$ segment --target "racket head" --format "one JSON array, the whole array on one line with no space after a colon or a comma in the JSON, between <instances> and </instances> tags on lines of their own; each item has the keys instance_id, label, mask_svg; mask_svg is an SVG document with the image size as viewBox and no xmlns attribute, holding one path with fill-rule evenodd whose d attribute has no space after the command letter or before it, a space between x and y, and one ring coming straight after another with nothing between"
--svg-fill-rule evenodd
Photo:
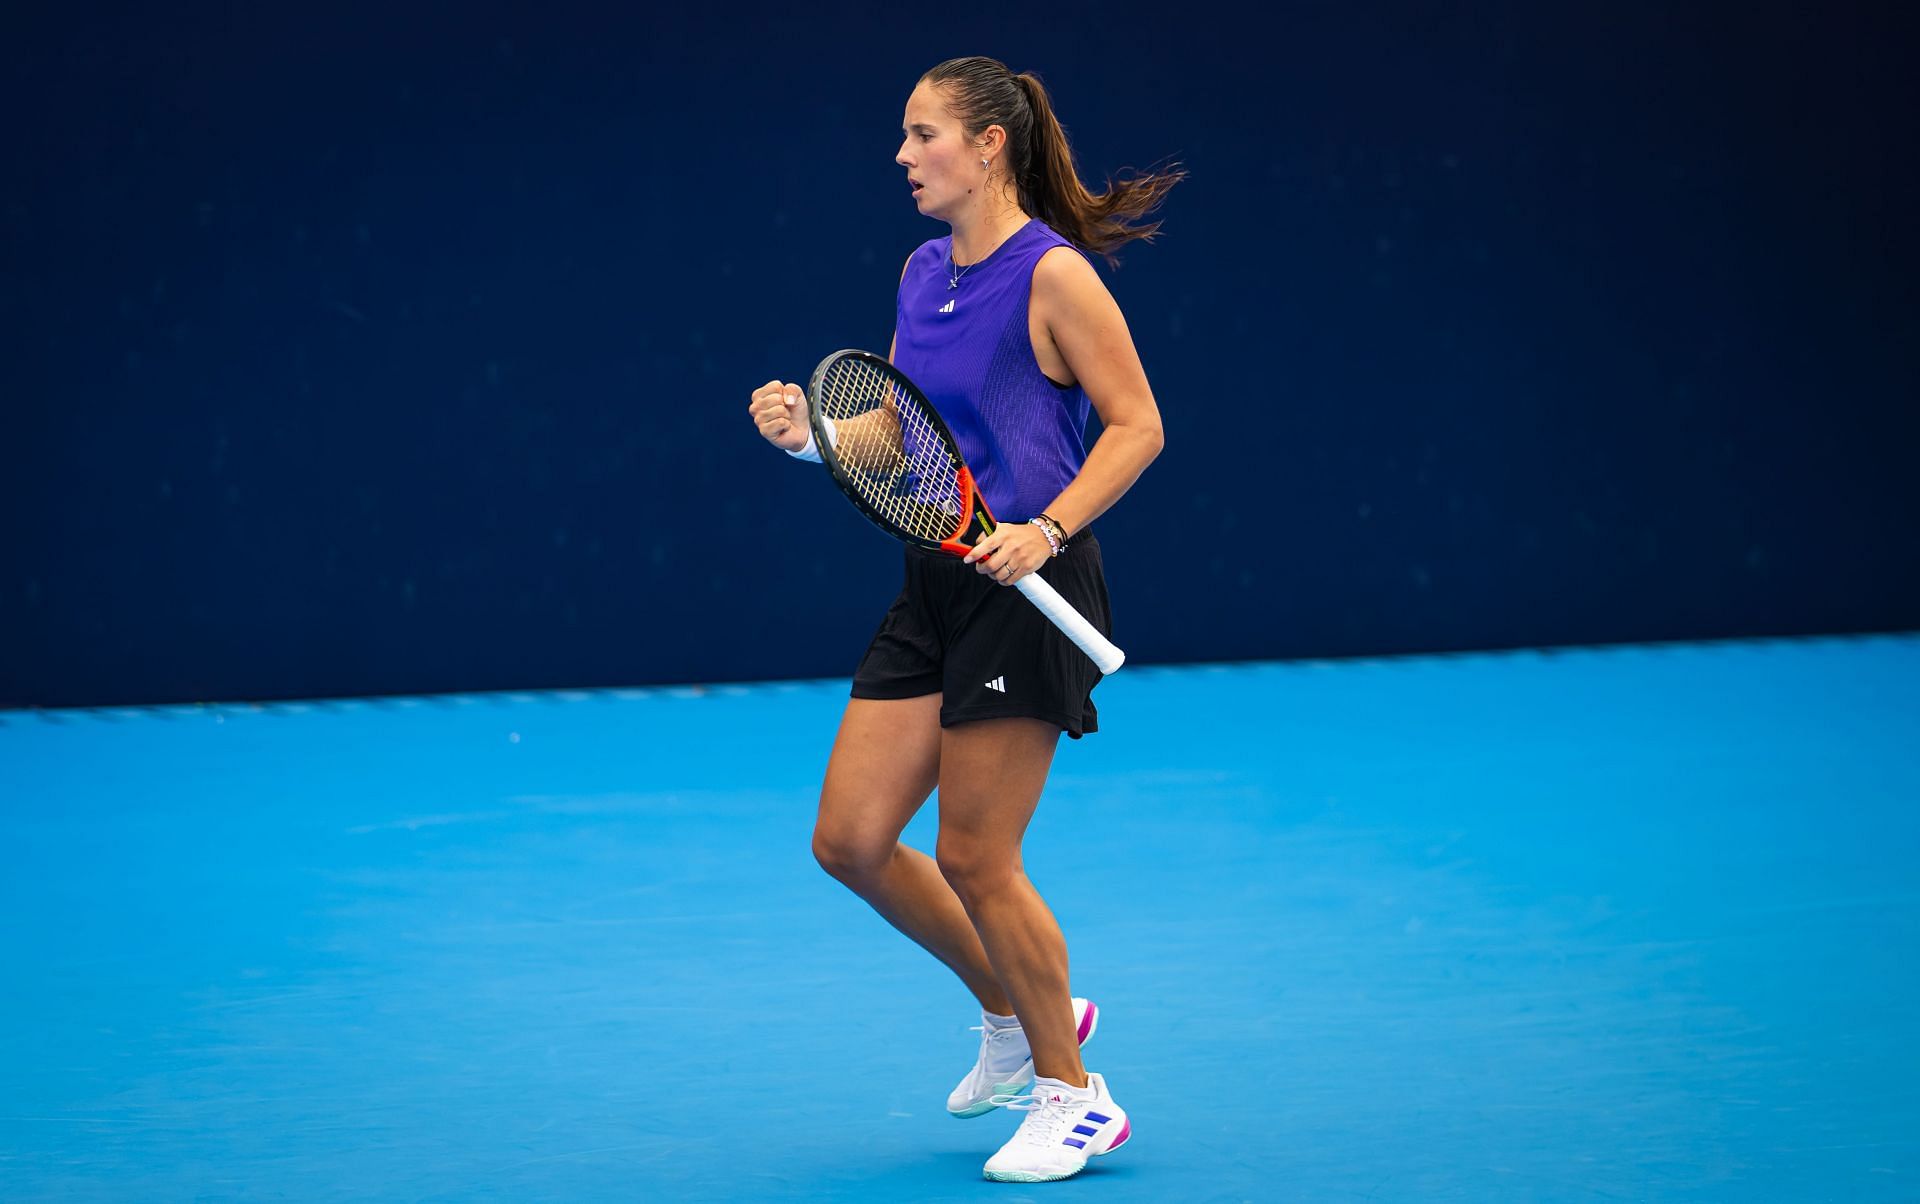
<instances>
[{"instance_id":1,"label":"racket head","mask_svg":"<svg viewBox=\"0 0 1920 1204\"><path fill-rule=\"evenodd\" d=\"M898 539L930 549L963 556L996 525L948 426L921 390L885 358L860 349L843 349L825 357L815 369L808 388L809 419L816 445L835 482L871 521ZM835 424L832 438L825 421Z\"/></svg>"}]
</instances>

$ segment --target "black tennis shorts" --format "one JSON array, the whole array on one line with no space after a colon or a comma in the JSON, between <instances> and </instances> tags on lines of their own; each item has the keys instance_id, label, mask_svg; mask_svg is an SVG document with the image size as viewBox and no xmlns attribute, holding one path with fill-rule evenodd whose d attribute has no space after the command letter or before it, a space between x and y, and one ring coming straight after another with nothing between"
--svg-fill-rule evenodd
<instances>
[{"instance_id":1,"label":"black tennis shorts","mask_svg":"<svg viewBox=\"0 0 1920 1204\"><path fill-rule=\"evenodd\" d=\"M1000 585L957 557L907 546L904 586L882 621L852 680L853 698L898 699L942 694L941 726L986 718L1031 717L1058 724L1072 739L1097 730L1097 713L1089 695L1102 676L1097 666L1014 587ZM1084 531L1039 570L1041 576L1102 633L1111 636L1110 603L1097 539Z\"/></svg>"}]
</instances>

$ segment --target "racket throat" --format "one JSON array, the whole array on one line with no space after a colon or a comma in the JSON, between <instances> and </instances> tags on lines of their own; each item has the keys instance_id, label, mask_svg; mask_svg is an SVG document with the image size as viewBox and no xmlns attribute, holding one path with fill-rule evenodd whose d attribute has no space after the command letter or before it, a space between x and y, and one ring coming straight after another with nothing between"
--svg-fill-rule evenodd
<instances>
[{"instance_id":1,"label":"racket throat","mask_svg":"<svg viewBox=\"0 0 1920 1204\"><path fill-rule=\"evenodd\" d=\"M944 551L963 558L973 550L973 543L964 542L968 534L977 528L976 542L992 532L997 525L968 467L961 466L956 473L956 488L959 504L959 526L951 536L939 544Z\"/></svg>"}]
</instances>

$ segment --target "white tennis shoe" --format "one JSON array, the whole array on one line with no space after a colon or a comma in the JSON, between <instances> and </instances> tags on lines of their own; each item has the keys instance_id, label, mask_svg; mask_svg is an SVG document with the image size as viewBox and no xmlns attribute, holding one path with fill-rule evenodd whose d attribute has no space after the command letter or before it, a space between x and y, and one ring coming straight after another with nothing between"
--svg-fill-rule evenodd
<instances>
[{"instance_id":1,"label":"white tennis shoe","mask_svg":"<svg viewBox=\"0 0 1920 1204\"><path fill-rule=\"evenodd\" d=\"M973 1029L982 1033L979 1056L973 1069L949 1095L948 1112L958 1118L971 1118L983 1115L1003 1105L995 1097L1015 1097L1033 1077L1032 1055L1023 1028L1018 1025L997 1029L983 1013L983 1024ZM1072 1001L1079 1043L1084 1046L1098 1026L1098 1007L1087 999L1075 997Z\"/></svg>"},{"instance_id":2,"label":"white tennis shoe","mask_svg":"<svg viewBox=\"0 0 1920 1204\"><path fill-rule=\"evenodd\" d=\"M984 1165L983 1174L989 1180L1016 1182L1045 1182L1071 1177L1084 1169L1090 1156L1109 1154L1130 1140L1131 1133L1127 1115L1113 1100L1101 1075L1090 1072L1088 1089L1073 1089L1057 1079L1037 1078L1028 1095L1004 1099L1004 1106L1028 1113L1012 1138Z\"/></svg>"}]
</instances>

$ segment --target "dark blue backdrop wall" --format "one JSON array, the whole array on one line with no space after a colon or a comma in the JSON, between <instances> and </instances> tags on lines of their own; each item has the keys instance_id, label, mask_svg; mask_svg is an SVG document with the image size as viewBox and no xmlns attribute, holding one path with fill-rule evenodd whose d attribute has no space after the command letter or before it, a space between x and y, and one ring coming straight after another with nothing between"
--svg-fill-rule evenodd
<instances>
[{"instance_id":1,"label":"dark blue backdrop wall","mask_svg":"<svg viewBox=\"0 0 1920 1204\"><path fill-rule=\"evenodd\" d=\"M1039 19L908 6L858 16L696 5L653 16L465 6L46 13L12 20L4 67L12 178L4 192L4 564L0 576L0 704L161 701L846 674L896 582L898 553L816 475L760 443L744 414L748 390L771 377L800 380L828 349L887 345L896 276L907 252L946 229L916 215L893 156L903 100L921 69L955 53L992 53L1049 81L1090 178L1176 156L1193 172L1167 204L1165 236L1105 275L1127 314L1167 420L1167 453L1103 523L1122 641L1139 661L1309 656L1920 626L1916 485L1914 41L1892 6L1303 5L1230 21L1192 6L1068 3Z\"/></svg>"}]
</instances>

